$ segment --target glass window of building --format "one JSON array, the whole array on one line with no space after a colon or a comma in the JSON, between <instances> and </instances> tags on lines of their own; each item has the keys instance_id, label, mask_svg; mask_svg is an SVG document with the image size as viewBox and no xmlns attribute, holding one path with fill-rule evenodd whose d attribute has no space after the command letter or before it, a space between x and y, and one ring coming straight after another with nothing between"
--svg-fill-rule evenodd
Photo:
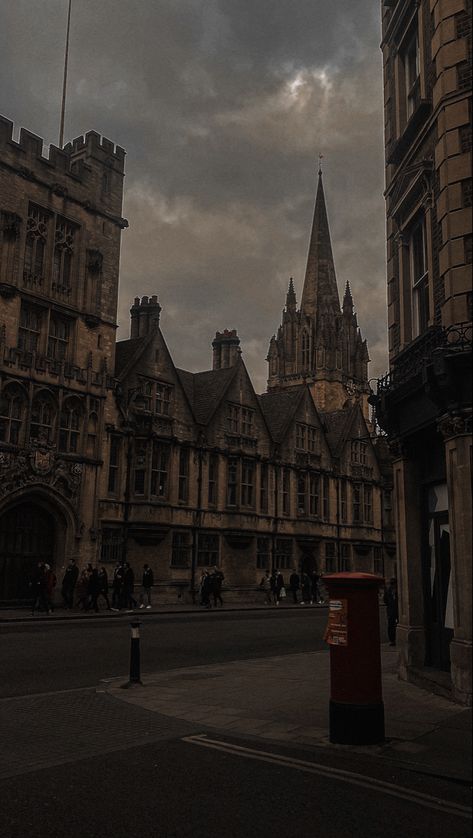
<instances>
[{"instance_id":1,"label":"glass window of building","mask_svg":"<svg viewBox=\"0 0 473 838\"><path fill-rule=\"evenodd\" d=\"M261 570L270 570L271 566L271 540L267 537L259 537L257 540L256 567Z\"/></svg>"},{"instance_id":2,"label":"glass window of building","mask_svg":"<svg viewBox=\"0 0 473 838\"><path fill-rule=\"evenodd\" d=\"M211 567L219 564L219 536L214 534L206 533L199 533L198 538L197 565L201 567Z\"/></svg>"},{"instance_id":3,"label":"glass window of building","mask_svg":"<svg viewBox=\"0 0 473 838\"><path fill-rule=\"evenodd\" d=\"M191 555L191 534L189 531L184 530L180 531L174 531L172 537L171 565L175 567L187 567L190 565Z\"/></svg>"},{"instance_id":4,"label":"glass window of building","mask_svg":"<svg viewBox=\"0 0 473 838\"><path fill-rule=\"evenodd\" d=\"M169 448L169 444L153 440L152 447L151 470L151 495L160 498L166 498L168 493L168 476Z\"/></svg>"}]
</instances>

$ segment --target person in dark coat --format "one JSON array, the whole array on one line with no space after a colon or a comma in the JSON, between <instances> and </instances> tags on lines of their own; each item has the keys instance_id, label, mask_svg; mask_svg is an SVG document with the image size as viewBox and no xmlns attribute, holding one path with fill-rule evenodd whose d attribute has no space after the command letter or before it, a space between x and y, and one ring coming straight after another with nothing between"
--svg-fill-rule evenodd
<instances>
[{"instance_id":1,"label":"person in dark coat","mask_svg":"<svg viewBox=\"0 0 473 838\"><path fill-rule=\"evenodd\" d=\"M147 601L146 608L149 609L152 607L151 600L151 592L154 581L154 575L152 570L146 562L144 566L142 578L142 586L140 596L140 608L145 608L145 600Z\"/></svg>"},{"instance_id":2,"label":"person in dark coat","mask_svg":"<svg viewBox=\"0 0 473 838\"><path fill-rule=\"evenodd\" d=\"M46 571L46 567L44 562L38 562L35 572L33 574L31 582L31 586L33 594L32 611L32 615L34 615L35 609L44 610L47 614L51 614L52 612L48 596L48 579Z\"/></svg>"},{"instance_id":3,"label":"person in dark coat","mask_svg":"<svg viewBox=\"0 0 473 838\"><path fill-rule=\"evenodd\" d=\"M125 562L125 567L123 581L125 604L127 609L131 609L136 608L138 604L133 595L134 591L134 573L131 567L128 562Z\"/></svg>"},{"instance_id":4,"label":"person in dark coat","mask_svg":"<svg viewBox=\"0 0 473 838\"><path fill-rule=\"evenodd\" d=\"M315 569L311 574L311 600L314 604L318 604L321 600L320 595L319 582L320 576Z\"/></svg>"},{"instance_id":5,"label":"person in dark coat","mask_svg":"<svg viewBox=\"0 0 473 838\"><path fill-rule=\"evenodd\" d=\"M103 565L98 572L97 581L97 586L98 590L95 599L93 603L95 610L98 610L98 598L101 596L105 600L108 610L111 610L108 594L108 575L105 567Z\"/></svg>"},{"instance_id":6,"label":"person in dark coat","mask_svg":"<svg viewBox=\"0 0 473 838\"><path fill-rule=\"evenodd\" d=\"M397 587L397 580L391 577L389 585L384 594L384 602L386 606L387 624L389 643L390 646L396 646L396 630L399 619L398 594Z\"/></svg>"},{"instance_id":7,"label":"person in dark coat","mask_svg":"<svg viewBox=\"0 0 473 838\"><path fill-rule=\"evenodd\" d=\"M74 593L79 574L79 570L74 559L71 560L66 568L62 582L62 586L61 591L64 602L66 608L71 609L73 608L74 600Z\"/></svg>"},{"instance_id":8,"label":"person in dark coat","mask_svg":"<svg viewBox=\"0 0 473 838\"><path fill-rule=\"evenodd\" d=\"M292 593L294 603L297 604L298 602L298 593L300 586L300 579L299 575L295 569L294 570L290 577L289 582L289 587Z\"/></svg>"},{"instance_id":9,"label":"person in dark coat","mask_svg":"<svg viewBox=\"0 0 473 838\"><path fill-rule=\"evenodd\" d=\"M201 605L209 609L211 608L210 595L212 591L212 580L211 575L208 570L204 570L201 580L200 590L201 596Z\"/></svg>"},{"instance_id":10,"label":"person in dark coat","mask_svg":"<svg viewBox=\"0 0 473 838\"><path fill-rule=\"evenodd\" d=\"M303 572L301 581L302 593L302 599L301 604L310 604L311 602L312 586L310 576L305 572Z\"/></svg>"},{"instance_id":11,"label":"person in dark coat","mask_svg":"<svg viewBox=\"0 0 473 838\"><path fill-rule=\"evenodd\" d=\"M214 603L214 607L217 607L218 601L222 607L223 606L223 602L221 594L224 579L224 575L222 571L215 567L211 576L211 586L213 597Z\"/></svg>"},{"instance_id":12,"label":"person in dark coat","mask_svg":"<svg viewBox=\"0 0 473 838\"><path fill-rule=\"evenodd\" d=\"M124 591L123 593L125 568L123 562L118 562L115 568L112 584L112 610L117 610L124 607Z\"/></svg>"},{"instance_id":13,"label":"person in dark coat","mask_svg":"<svg viewBox=\"0 0 473 838\"><path fill-rule=\"evenodd\" d=\"M276 570L275 573L275 581L274 590L276 602L276 605L279 605L281 599L285 597L285 583L283 575L280 571Z\"/></svg>"},{"instance_id":14,"label":"person in dark coat","mask_svg":"<svg viewBox=\"0 0 473 838\"><path fill-rule=\"evenodd\" d=\"M97 568L93 568L89 576L88 583L88 594L89 598L88 601L87 610L92 608L95 612L99 611L97 600L100 594L100 590L101 584Z\"/></svg>"}]
</instances>

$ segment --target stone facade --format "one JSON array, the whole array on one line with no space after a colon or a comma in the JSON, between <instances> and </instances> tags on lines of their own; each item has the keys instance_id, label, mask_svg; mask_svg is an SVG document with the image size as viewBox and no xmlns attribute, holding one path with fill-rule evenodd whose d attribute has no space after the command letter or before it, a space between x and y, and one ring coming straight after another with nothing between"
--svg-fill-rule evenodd
<instances>
[{"instance_id":1,"label":"stone facade","mask_svg":"<svg viewBox=\"0 0 473 838\"><path fill-rule=\"evenodd\" d=\"M341 311L338 299L322 185L318 191L311 242L323 238L323 253L311 244L301 312L294 311L299 327L311 333L313 344L303 369L270 371L269 392L257 396L245 366L236 329L217 332L212 344L212 369L197 374L176 368L161 330L161 306L156 296L136 298L132 307L130 339L115 343L120 233L126 223L121 217L123 151L91 133L43 159L40 140L22 131L19 144L11 140L11 124L2 121L0 208L2 212L0 407L0 599L23 599L32 562L44 557L60 572L66 560L74 555L81 566L89 561L113 567L118 560L128 560L138 576L145 561L154 569L156 603L194 598L203 568L218 564L224 571L228 597L255 597L263 570L278 566L287 576L293 568L324 571L358 569L391 576L395 560L391 494L392 472L385 438L375 433L367 415L367 349L359 334L349 288ZM327 305L325 284L312 294L310 284L323 274L330 276L332 298ZM288 298L280 340L293 306ZM311 292L310 307L303 302Z\"/></svg>"},{"instance_id":2,"label":"stone facade","mask_svg":"<svg viewBox=\"0 0 473 838\"><path fill-rule=\"evenodd\" d=\"M393 456L400 592L400 676L450 693L461 702L471 703L471 283L472 241L471 194L471 0L421 0L417 2L382 2L385 111L388 309L390 373L378 382L377 416L390 438Z\"/></svg>"}]
</instances>

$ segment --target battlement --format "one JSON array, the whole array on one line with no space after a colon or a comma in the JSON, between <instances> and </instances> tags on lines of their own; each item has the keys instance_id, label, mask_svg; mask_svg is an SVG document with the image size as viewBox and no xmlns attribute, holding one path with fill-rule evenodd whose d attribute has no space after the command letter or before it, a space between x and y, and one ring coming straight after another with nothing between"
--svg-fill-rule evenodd
<instances>
[{"instance_id":1,"label":"battlement","mask_svg":"<svg viewBox=\"0 0 473 838\"><path fill-rule=\"evenodd\" d=\"M158 299L158 295L153 295L149 297L145 294L140 300L139 296L134 298L133 309L138 308L142 306L159 306Z\"/></svg>"},{"instance_id":2,"label":"battlement","mask_svg":"<svg viewBox=\"0 0 473 838\"><path fill-rule=\"evenodd\" d=\"M216 341L228 339L232 340L236 339L239 344L239 340L236 329L229 330L224 328L223 332L216 332L216 335L214 341Z\"/></svg>"},{"instance_id":3,"label":"battlement","mask_svg":"<svg viewBox=\"0 0 473 838\"><path fill-rule=\"evenodd\" d=\"M109 167L111 166L120 173L124 173L125 150L93 131L87 132L84 136L78 137L62 149L50 144L48 157L43 154L44 146L43 139L24 128L20 129L18 143L13 137L13 122L0 115L0 157L13 158L20 168L32 170L38 165L48 170L66 174L78 181L82 180L85 164L92 159Z\"/></svg>"}]
</instances>

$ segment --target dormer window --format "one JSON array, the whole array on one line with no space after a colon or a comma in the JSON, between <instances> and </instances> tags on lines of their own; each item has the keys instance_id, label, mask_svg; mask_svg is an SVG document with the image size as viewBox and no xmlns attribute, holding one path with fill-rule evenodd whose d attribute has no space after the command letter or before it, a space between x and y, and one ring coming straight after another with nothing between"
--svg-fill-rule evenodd
<instances>
[{"instance_id":1,"label":"dormer window","mask_svg":"<svg viewBox=\"0 0 473 838\"><path fill-rule=\"evenodd\" d=\"M146 407L146 409L152 413L164 416L170 416L172 386L164 383L148 380L144 382L143 391Z\"/></svg>"},{"instance_id":2,"label":"dormer window","mask_svg":"<svg viewBox=\"0 0 473 838\"><path fill-rule=\"evenodd\" d=\"M366 465L367 461L367 443L359 440L352 440L351 447L351 462L355 464Z\"/></svg>"},{"instance_id":3,"label":"dormer window","mask_svg":"<svg viewBox=\"0 0 473 838\"><path fill-rule=\"evenodd\" d=\"M296 423L296 449L311 453L315 453L317 448L317 430L314 426L310 426L300 423Z\"/></svg>"},{"instance_id":4,"label":"dormer window","mask_svg":"<svg viewBox=\"0 0 473 838\"><path fill-rule=\"evenodd\" d=\"M227 408L227 415L226 419L227 429L230 433L238 434L240 433L244 436L250 437L254 436L254 418L255 412L253 409L234 404L228 403Z\"/></svg>"}]
</instances>

